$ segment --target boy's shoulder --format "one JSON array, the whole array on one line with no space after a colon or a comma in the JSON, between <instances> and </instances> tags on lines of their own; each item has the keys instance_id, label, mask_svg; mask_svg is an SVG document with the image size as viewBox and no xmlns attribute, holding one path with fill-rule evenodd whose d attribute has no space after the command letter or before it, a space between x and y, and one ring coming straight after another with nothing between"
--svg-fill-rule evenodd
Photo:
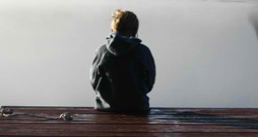
<instances>
[{"instance_id":1,"label":"boy's shoulder","mask_svg":"<svg viewBox=\"0 0 260 137\"><path fill-rule=\"evenodd\" d=\"M142 50L146 51L150 51L149 47L143 44L140 44L139 46Z\"/></svg>"},{"instance_id":2,"label":"boy's shoulder","mask_svg":"<svg viewBox=\"0 0 260 137\"><path fill-rule=\"evenodd\" d=\"M136 47L134 49L135 53L140 55L141 54L145 54L149 53L150 55L151 52L149 47L141 43L142 44L136 45ZM97 54L101 54L107 52L108 52L108 50L106 44L102 44L101 46L97 48L96 53Z\"/></svg>"},{"instance_id":3,"label":"boy's shoulder","mask_svg":"<svg viewBox=\"0 0 260 137\"><path fill-rule=\"evenodd\" d=\"M150 53L151 52L149 47L143 44L140 44L136 46L136 51L141 54Z\"/></svg>"},{"instance_id":4,"label":"boy's shoulder","mask_svg":"<svg viewBox=\"0 0 260 137\"><path fill-rule=\"evenodd\" d=\"M95 52L97 53L95 54L99 54L104 52L105 50L106 52L106 44L103 44L97 48Z\"/></svg>"}]
</instances>

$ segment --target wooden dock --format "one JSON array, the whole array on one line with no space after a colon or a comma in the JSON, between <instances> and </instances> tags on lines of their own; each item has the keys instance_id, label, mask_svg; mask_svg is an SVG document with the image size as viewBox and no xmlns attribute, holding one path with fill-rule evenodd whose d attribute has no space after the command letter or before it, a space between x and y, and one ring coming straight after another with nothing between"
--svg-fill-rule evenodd
<instances>
[{"instance_id":1,"label":"wooden dock","mask_svg":"<svg viewBox=\"0 0 260 137\"><path fill-rule=\"evenodd\" d=\"M212 108L151 108L150 113L146 115L142 114L127 114L103 112L97 111L90 107L42 107L20 106L2 106L1 108L13 109L13 114L7 117L3 116L0 116L0 136L50 136L54 137L59 136L68 136L72 137L83 136L107 136L114 137L119 136L126 137L130 136L163 137L257 137L258 133L258 109L254 108L244 108L240 109L236 108L232 109L218 108L220 109ZM60 113L68 112L72 114L74 120L67 121L59 119Z\"/></svg>"}]
</instances>

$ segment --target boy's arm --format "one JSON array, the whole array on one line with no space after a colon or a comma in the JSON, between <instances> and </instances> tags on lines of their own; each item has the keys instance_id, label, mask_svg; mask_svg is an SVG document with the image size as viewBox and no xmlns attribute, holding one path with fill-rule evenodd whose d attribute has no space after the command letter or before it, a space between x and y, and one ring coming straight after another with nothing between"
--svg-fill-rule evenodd
<instances>
[{"instance_id":1,"label":"boy's arm","mask_svg":"<svg viewBox=\"0 0 260 137\"><path fill-rule=\"evenodd\" d=\"M98 65L100 61L100 54L98 49L95 53L95 56L93 61L92 64L90 71L90 82L94 90L96 91L96 89L98 84L99 78L100 80L100 75L98 71Z\"/></svg>"},{"instance_id":2,"label":"boy's arm","mask_svg":"<svg viewBox=\"0 0 260 137\"><path fill-rule=\"evenodd\" d=\"M150 50L148 48L147 53L146 59L147 69L148 67L146 74L147 78L147 82L149 90L149 92L151 91L155 82L156 72L156 68L153 56L152 55Z\"/></svg>"},{"instance_id":3,"label":"boy's arm","mask_svg":"<svg viewBox=\"0 0 260 137\"><path fill-rule=\"evenodd\" d=\"M142 66L141 64L143 72L141 77L143 77L143 81L145 85L146 89L146 94L150 92L152 89L155 82L156 72L156 68L155 64L154 59L149 48L145 46L143 46L141 54L142 58Z\"/></svg>"}]
</instances>

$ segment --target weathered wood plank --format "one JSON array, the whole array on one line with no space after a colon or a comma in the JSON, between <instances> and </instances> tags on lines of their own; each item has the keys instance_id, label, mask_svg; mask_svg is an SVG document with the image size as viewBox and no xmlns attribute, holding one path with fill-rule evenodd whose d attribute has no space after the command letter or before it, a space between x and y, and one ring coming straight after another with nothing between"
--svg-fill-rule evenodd
<instances>
[{"instance_id":1,"label":"weathered wood plank","mask_svg":"<svg viewBox=\"0 0 260 137\"><path fill-rule=\"evenodd\" d=\"M40 110L32 109L28 110L18 109L13 109L14 113L23 113L36 114L40 113L49 114L57 114L65 112L68 112L76 114L97 114L114 115L118 113L116 113L106 112L96 111L92 109L88 110ZM147 115L216 115L233 116L245 116L243 117L250 116L258 116L257 113L219 113L201 112L183 111L185 112L171 112L157 111L153 111L153 110Z\"/></svg>"},{"instance_id":2,"label":"weathered wood plank","mask_svg":"<svg viewBox=\"0 0 260 137\"><path fill-rule=\"evenodd\" d=\"M75 137L79 137L83 136L88 137L92 136L105 137L256 137L258 136L257 133L117 133L105 132L101 133L91 132L75 132L71 131L67 132L68 131L57 132L49 131L48 133L39 131L35 131L22 135L24 136L21 136L21 133L17 132L3 132L3 136L6 137L6 135L10 135L15 136L19 135L19 137L37 136L47 136L56 137L60 136Z\"/></svg>"},{"instance_id":3,"label":"weathered wood plank","mask_svg":"<svg viewBox=\"0 0 260 137\"><path fill-rule=\"evenodd\" d=\"M89 125L74 123L65 124L1 124L0 131L0 135L2 131L7 132L21 132L19 131L25 132L44 131L48 132L51 131L55 131L59 132L64 131L72 131L97 132L141 132L148 133L152 132L165 133L184 132L188 133L189 132L226 132L224 133L233 132L248 132L257 133L257 130L253 129L249 129L231 126L227 126L205 125L199 125L195 126L189 125L146 125L148 124L140 125L136 125L114 124L91 124L93 125L87 124Z\"/></svg>"},{"instance_id":4,"label":"weathered wood plank","mask_svg":"<svg viewBox=\"0 0 260 137\"><path fill-rule=\"evenodd\" d=\"M42 107L12 106L2 106L4 107L13 109L16 116L6 117L0 117L0 135L11 135L15 136L20 135L29 136L162 136L191 137L195 136L206 137L234 137L232 136L241 137L253 137L257 136L258 120L258 110L250 108L251 109L243 108L244 109L234 108L231 109L223 108L214 109L216 108L205 109L197 108L152 108L150 113L147 115L140 115L113 113L97 111L90 107ZM73 121L65 121L58 119L60 114L64 112L70 112L74 117Z\"/></svg>"},{"instance_id":5,"label":"weathered wood plank","mask_svg":"<svg viewBox=\"0 0 260 137\"><path fill-rule=\"evenodd\" d=\"M70 123L79 123L94 124L92 123L101 124L181 124L202 125L200 124L209 125L216 125L237 126L241 127L246 126L251 126L251 128L257 128L258 120L257 121L258 115L249 116L251 115L241 116L235 116L213 115L208 115L192 113L188 114L184 112L182 114L170 115L149 115L146 117L134 116L115 113L106 113L105 115L89 114L73 114L74 120ZM0 117L1 123L5 124L10 123L65 123L61 120L49 120L49 118L54 118L58 119L60 114L52 114L54 113L49 114L45 113L47 111L44 111L40 113L10 117ZM19 114L27 114L25 113L19 113L16 111Z\"/></svg>"},{"instance_id":6,"label":"weathered wood plank","mask_svg":"<svg viewBox=\"0 0 260 137\"><path fill-rule=\"evenodd\" d=\"M259 118L255 115L251 116L235 116L215 115L189 115L154 115L142 116L138 116L119 114L97 115L95 114L72 114L72 115L76 120L93 119L101 119L116 120L114 119L123 120L143 120L141 119L149 120L153 119L172 120L220 120L225 121L223 120L232 121L251 121L249 122L255 121L257 124L257 118ZM61 113L55 114L49 114L43 113L35 114L19 113L15 113L12 115L17 115L19 116L1 117L0 116L0 120L38 120L52 118L58 118Z\"/></svg>"},{"instance_id":7,"label":"weathered wood plank","mask_svg":"<svg viewBox=\"0 0 260 137\"><path fill-rule=\"evenodd\" d=\"M140 125L146 124L155 125L153 124L166 125L195 125L193 126L200 125L212 125L231 126L237 126L243 128L251 128L255 129L259 126L257 124L253 123L246 123L242 121L209 121L209 122L202 120L203 121L188 122L177 120L153 120L153 119L148 122L145 120L135 120L131 121L113 120L115 121L101 119L99 120L93 120L89 119L91 120L75 120L68 122L70 123L89 124L122 124L129 125L127 124L133 125L133 124L137 125L142 124ZM51 123L64 124L68 123L67 121L59 120L47 120L44 119L40 120L1 120L0 125L1 128L1 124L37 124L46 123L44 124Z\"/></svg>"},{"instance_id":8,"label":"weathered wood plank","mask_svg":"<svg viewBox=\"0 0 260 137\"><path fill-rule=\"evenodd\" d=\"M205 114L232 114L247 115L258 114L258 109L256 108L216 108L212 109L192 108L151 108L151 110L150 114L176 114L184 112L193 112ZM32 112L30 113L37 112L41 112L44 110L50 113L57 113L65 111L69 111L72 113L79 113L77 114L84 113L104 114L107 114L108 112L97 111L95 110L91 107L41 107L19 106L2 106L2 108L12 108L17 111L20 112L20 111L25 112Z\"/></svg>"},{"instance_id":9,"label":"weathered wood plank","mask_svg":"<svg viewBox=\"0 0 260 137\"><path fill-rule=\"evenodd\" d=\"M1 106L3 109L3 107L14 108L31 109L31 108L44 109L48 108L49 110L49 108L54 109L52 108L57 109L84 109L88 108L93 109L93 107L83 107L67 106ZM187 108L189 107L184 108L180 108L176 107L172 108L173 107L152 107L153 109L168 110L176 110L174 109L183 110L197 109L214 110L238 110L238 111L243 110L247 110L258 109L256 108L193 108L195 107L191 108Z\"/></svg>"}]
</instances>

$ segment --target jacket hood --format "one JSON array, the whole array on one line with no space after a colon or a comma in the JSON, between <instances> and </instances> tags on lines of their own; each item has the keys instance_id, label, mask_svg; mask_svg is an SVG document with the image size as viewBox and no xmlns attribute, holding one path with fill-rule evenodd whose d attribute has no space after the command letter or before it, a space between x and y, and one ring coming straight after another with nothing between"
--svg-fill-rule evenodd
<instances>
[{"instance_id":1,"label":"jacket hood","mask_svg":"<svg viewBox=\"0 0 260 137\"><path fill-rule=\"evenodd\" d=\"M110 35L106 38L107 40L106 46L109 52L116 56L119 56L125 54L133 49L134 47L142 42L139 38L133 37L129 37L121 36L119 32L112 32L114 33L110 33Z\"/></svg>"}]
</instances>

